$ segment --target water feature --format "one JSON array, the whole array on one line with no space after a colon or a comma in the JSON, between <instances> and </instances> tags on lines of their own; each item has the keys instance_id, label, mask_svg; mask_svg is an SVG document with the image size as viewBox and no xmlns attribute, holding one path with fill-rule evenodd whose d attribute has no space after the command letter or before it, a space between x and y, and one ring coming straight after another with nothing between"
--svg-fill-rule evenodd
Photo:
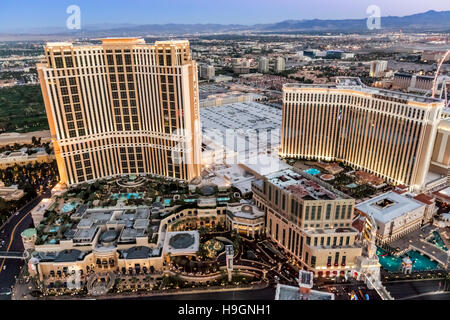
<instances>
[{"instance_id":1,"label":"water feature","mask_svg":"<svg viewBox=\"0 0 450 320\"><path fill-rule=\"evenodd\" d=\"M122 201L131 199L131 198L135 199L139 199L143 197L143 194L141 193L115 193L110 197L113 199L117 199Z\"/></svg>"},{"instance_id":2,"label":"water feature","mask_svg":"<svg viewBox=\"0 0 450 320\"><path fill-rule=\"evenodd\" d=\"M390 255L384 250L380 248L377 248L377 253L381 266L385 269L392 272L401 271L402 257L408 256L412 260L413 264L413 271L423 271L434 270L438 268L438 263L430 260L427 256L423 255L416 251L412 250L399 257L397 257Z\"/></svg>"},{"instance_id":3,"label":"water feature","mask_svg":"<svg viewBox=\"0 0 450 320\"><path fill-rule=\"evenodd\" d=\"M64 204L64 205L61 210L62 213L66 213L70 212L76 208L78 204L77 202L72 202L68 203Z\"/></svg>"},{"instance_id":4,"label":"water feature","mask_svg":"<svg viewBox=\"0 0 450 320\"><path fill-rule=\"evenodd\" d=\"M310 168L303 171L310 175L317 175L321 173L321 171L315 168Z\"/></svg>"},{"instance_id":5,"label":"water feature","mask_svg":"<svg viewBox=\"0 0 450 320\"><path fill-rule=\"evenodd\" d=\"M445 245L445 244L440 235L437 231L434 231L433 233L433 237L432 237L427 241L434 244L440 249L445 250L443 251L448 251L448 249Z\"/></svg>"}]
</instances>

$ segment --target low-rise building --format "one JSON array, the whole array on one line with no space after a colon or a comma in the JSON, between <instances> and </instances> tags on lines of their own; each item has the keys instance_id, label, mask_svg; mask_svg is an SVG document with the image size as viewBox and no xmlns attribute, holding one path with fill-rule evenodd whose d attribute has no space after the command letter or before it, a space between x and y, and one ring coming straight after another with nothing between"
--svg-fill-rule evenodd
<instances>
[{"instance_id":1,"label":"low-rise building","mask_svg":"<svg viewBox=\"0 0 450 320\"><path fill-rule=\"evenodd\" d=\"M411 232L420 228L424 220L425 214L426 204L406 195L401 195L393 191L391 191L373 198L367 201L361 203L356 206L356 211L364 215L371 215L374 219L377 225L377 231L376 235L377 243L382 244L387 244L402 237Z\"/></svg>"},{"instance_id":2,"label":"low-rise building","mask_svg":"<svg viewBox=\"0 0 450 320\"><path fill-rule=\"evenodd\" d=\"M20 189L19 189L17 185L13 185L8 187L4 185L4 184L1 180L0 183L0 198L2 198L6 201L18 200L22 198L24 195L24 191Z\"/></svg>"},{"instance_id":3,"label":"low-rise building","mask_svg":"<svg viewBox=\"0 0 450 320\"><path fill-rule=\"evenodd\" d=\"M235 230L240 233L245 235L248 237L255 238L256 235L261 235L264 233L265 221L265 213L256 206L248 203L236 203L232 204L227 204L227 215L226 224L228 229Z\"/></svg>"}]
</instances>

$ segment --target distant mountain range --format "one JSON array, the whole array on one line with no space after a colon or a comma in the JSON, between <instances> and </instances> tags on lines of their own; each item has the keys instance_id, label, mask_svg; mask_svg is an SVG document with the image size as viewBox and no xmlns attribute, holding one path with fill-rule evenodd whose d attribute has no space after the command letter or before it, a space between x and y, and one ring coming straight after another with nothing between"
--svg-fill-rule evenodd
<instances>
[{"instance_id":1,"label":"distant mountain range","mask_svg":"<svg viewBox=\"0 0 450 320\"><path fill-rule=\"evenodd\" d=\"M279 32L319 33L324 32L357 32L359 33L370 32L367 27L367 19L319 20L321 19L314 19L310 20L288 20L272 24L243 25L235 24L226 25L220 24L147 24L143 25L129 24L102 24L82 26L82 30L69 30L60 27L50 28L49 27L30 30L11 30L3 33L0 29L0 34L19 35L49 35L90 37L119 36L174 35L224 33L239 32L260 32L264 33ZM381 17L381 30L373 30L372 32L382 31L435 31L450 32L450 11L437 11L432 10L425 12L401 17L395 16Z\"/></svg>"}]
</instances>

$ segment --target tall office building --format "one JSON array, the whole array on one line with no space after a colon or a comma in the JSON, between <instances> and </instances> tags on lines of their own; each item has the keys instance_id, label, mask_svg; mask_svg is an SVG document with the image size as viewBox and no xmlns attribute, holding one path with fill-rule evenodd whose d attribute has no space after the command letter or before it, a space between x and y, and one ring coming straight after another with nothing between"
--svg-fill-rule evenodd
<instances>
[{"instance_id":1,"label":"tall office building","mask_svg":"<svg viewBox=\"0 0 450 320\"><path fill-rule=\"evenodd\" d=\"M259 61L258 67L258 71L262 73L268 73L269 69L269 59L265 57L261 57Z\"/></svg>"},{"instance_id":2,"label":"tall office building","mask_svg":"<svg viewBox=\"0 0 450 320\"><path fill-rule=\"evenodd\" d=\"M370 77L380 77L384 75L384 73L387 69L388 65L388 61L384 60L375 60L370 63Z\"/></svg>"},{"instance_id":3,"label":"tall office building","mask_svg":"<svg viewBox=\"0 0 450 320\"><path fill-rule=\"evenodd\" d=\"M210 80L214 78L215 76L215 67L211 65L203 65L201 66L200 67L200 77L204 79Z\"/></svg>"},{"instance_id":4,"label":"tall office building","mask_svg":"<svg viewBox=\"0 0 450 320\"><path fill-rule=\"evenodd\" d=\"M151 45L138 38L103 39L101 44L75 45L67 42L47 44L45 48L45 62L37 66L61 182L70 185L105 177L127 174L152 174L185 180L200 176L201 138L199 129L198 84L196 62L192 60L188 41L161 41Z\"/></svg>"},{"instance_id":5,"label":"tall office building","mask_svg":"<svg viewBox=\"0 0 450 320\"><path fill-rule=\"evenodd\" d=\"M274 71L278 73L284 71L286 69L285 66L285 59L282 57L277 57L275 61Z\"/></svg>"},{"instance_id":6,"label":"tall office building","mask_svg":"<svg viewBox=\"0 0 450 320\"><path fill-rule=\"evenodd\" d=\"M286 84L283 88L283 111L280 156L285 157L331 160L339 160L356 168L365 170L395 184L405 184L419 190L425 186L438 124L444 104L442 100L363 86L358 78L338 78L336 84L322 85Z\"/></svg>"}]
</instances>

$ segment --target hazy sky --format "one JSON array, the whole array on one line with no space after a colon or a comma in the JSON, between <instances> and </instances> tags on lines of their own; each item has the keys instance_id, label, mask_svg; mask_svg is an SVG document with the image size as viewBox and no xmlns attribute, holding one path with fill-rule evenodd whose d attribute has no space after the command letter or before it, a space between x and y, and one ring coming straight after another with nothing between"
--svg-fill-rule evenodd
<instances>
[{"instance_id":1,"label":"hazy sky","mask_svg":"<svg viewBox=\"0 0 450 320\"><path fill-rule=\"evenodd\" d=\"M402 16L432 10L450 10L450 0L297 0L0 0L0 32L15 29L22 29L37 27L65 27L67 17L66 8L70 5L78 5L81 10L81 23L86 25L108 23L158 24L167 23L194 23L249 24L277 22L288 19L329 19L362 18L367 17L366 10L369 5L377 5L381 8L381 16L394 15Z\"/></svg>"}]
</instances>

